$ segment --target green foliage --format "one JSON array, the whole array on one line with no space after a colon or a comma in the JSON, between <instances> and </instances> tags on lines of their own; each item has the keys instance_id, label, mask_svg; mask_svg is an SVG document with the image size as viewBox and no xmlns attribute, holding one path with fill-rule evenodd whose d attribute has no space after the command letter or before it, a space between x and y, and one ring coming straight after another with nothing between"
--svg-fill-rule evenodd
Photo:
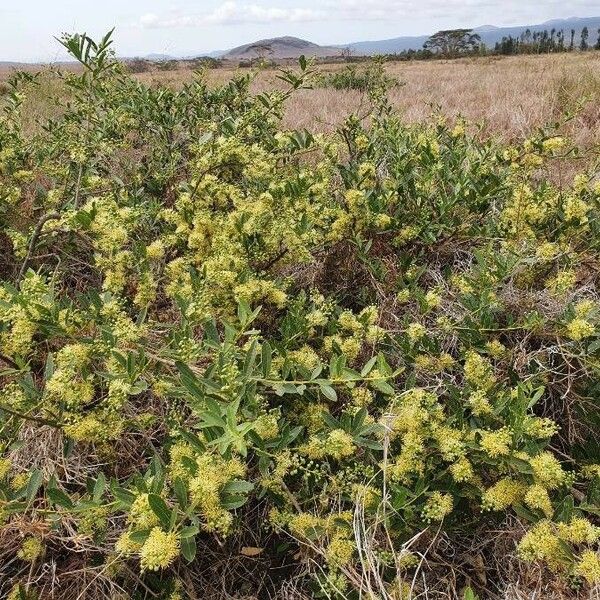
<instances>
[{"instance_id":1,"label":"green foliage","mask_svg":"<svg viewBox=\"0 0 600 600\"><path fill-rule=\"evenodd\" d=\"M331 88L337 90L355 90L366 92L375 85L384 84L388 89L402 85L398 80L385 74L382 69L380 64L376 63L366 68L360 69L355 65L349 65L340 70L330 72L322 73L316 82L320 87Z\"/></svg>"},{"instance_id":2,"label":"green foliage","mask_svg":"<svg viewBox=\"0 0 600 600\"><path fill-rule=\"evenodd\" d=\"M36 77L14 77L0 121L0 215L2 248L0 299L0 514L6 527L25 522L43 533L45 546L34 540L7 567L7 581L17 591L29 573L46 596L43 560L73 553L70 538L86 539L90 564L137 561L142 580L110 568L111 577L133 594L173 592L172 574L206 567L206 546L253 531L265 540L264 557L278 557L289 540L321 559L322 570L308 586L329 597L358 597L373 568L390 598L402 596L419 563L406 547L441 526L448 535L475 535L492 520L494 527L510 512L528 525L519 554L582 586L597 580L599 459L594 434L598 421L598 289L600 187L585 173L561 188L552 184L545 169L573 151L552 129L509 147L481 138L467 123L434 115L428 124L407 126L388 105L380 69L365 85L373 108L368 124L351 115L331 137L281 129L284 102L297 90L312 85L314 74L306 61L280 74L280 89L252 96L248 76L210 90L200 76L178 91L146 86L130 77L112 55L110 34L97 44L85 35L62 39L84 71L62 75L71 97L63 113L27 139L20 130L20 106ZM40 452L37 438L46 435L55 442ZM362 553L368 540L374 563L367 564Z\"/></svg>"}]
</instances>

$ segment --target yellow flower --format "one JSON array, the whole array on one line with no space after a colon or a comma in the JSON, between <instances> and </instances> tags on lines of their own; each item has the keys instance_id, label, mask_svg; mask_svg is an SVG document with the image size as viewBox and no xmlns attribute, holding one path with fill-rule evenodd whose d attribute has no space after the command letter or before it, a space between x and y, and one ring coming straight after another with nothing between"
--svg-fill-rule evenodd
<instances>
[{"instance_id":1,"label":"yellow flower","mask_svg":"<svg viewBox=\"0 0 600 600\"><path fill-rule=\"evenodd\" d=\"M506 352L506 347L502 343L497 340L491 340L486 343L486 349L490 355L494 358L499 358L503 356Z\"/></svg>"},{"instance_id":2,"label":"yellow flower","mask_svg":"<svg viewBox=\"0 0 600 600\"><path fill-rule=\"evenodd\" d=\"M566 474L562 468L560 463L550 452L544 452L530 459L530 464L533 470L534 479L539 483L548 489L554 489L562 485L566 479Z\"/></svg>"},{"instance_id":3,"label":"yellow flower","mask_svg":"<svg viewBox=\"0 0 600 600\"><path fill-rule=\"evenodd\" d=\"M140 565L142 571L156 571L170 566L175 559L179 554L179 540L175 532L165 533L158 527L154 527L140 550Z\"/></svg>"},{"instance_id":4,"label":"yellow flower","mask_svg":"<svg viewBox=\"0 0 600 600\"><path fill-rule=\"evenodd\" d=\"M512 441L512 434L509 428L504 427L496 431L485 431L481 432L480 447L492 458L496 458L500 456L507 456L510 452L510 445Z\"/></svg>"},{"instance_id":5,"label":"yellow flower","mask_svg":"<svg viewBox=\"0 0 600 600\"><path fill-rule=\"evenodd\" d=\"M417 322L413 322L408 326L407 330L407 334L409 339L413 344L417 342L423 338L427 333L427 329L421 324Z\"/></svg>"},{"instance_id":6,"label":"yellow flower","mask_svg":"<svg viewBox=\"0 0 600 600\"><path fill-rule=\"evenodd\" d=\"M352 559L355 548L355 544L350 540L339 538L334 538L329 544L325 553L327 562L333 569L348 564Z\"/></svg>"},{"instance_id":7,"label":"yellow flower","mask_svg":"<svg viewBox=\"0 0 600 600\"><path fill-rule=\"evenodd\" d=\"M367 136L363 134L359 134L355 139L355 144L358 150L362 151L366 150L369 144L369 140Z\"/></svg>"},{"instance_id":8,"label":"yellow flower","mask_svg":"<svg viewBox=\"0 0 600 600\"><path fill-rule=\"evenodd\" d=\"M464 367L464 371L465 379L469 384L478 389L487 390L494 386L495 380L492 367L489 361L477 353L471 350L466 353L466 357Z\"/></svg>"},{"instance_id":9,"label":"yellow flower","mask_svg":"<svg viewBox=\"0 0 600 600\"><path fill-rule=\"evenodd\" d=\"M597 303L591 299L585 299L578 302L574 305L574 311L576 316L580 318L584 318L588 317L590 313L594 311L597 307Z\"/></svg>"},{"instance_id":10,"label":"yellow flower","mask_svg":"<svg viewBox=\"0 0 600 600\"><path fill-rule=\"evenodd\" d=\"M326 438L322 439L318 437L311 438L304 448L305 454L311 458L318 459L328 456L339 460L352 455L355 451L354 443L351 435L341 429L337 429L330 432Z\"/></svg>"},{"instance_id":11,"label":"yellow flower","mask_svg":"<svg viewBox=\"0 0 600 600\"><path fill-rule=\"evenodd\" d=\"M5 458L0 458L0 481L4 480L10 471L12 467L11 461L9 459Z\"/></svg>"},{"instance_id":12,"label":"yellow flower","mask_svg":"<svg viewBox=\"0 0 600 600\"><path fill-rule=\"evenodd\" d=\"M480 417L493 412L492 406L491 405L484 390L476 390L469 395L468 402L472 410L474 415Z\"/></svg>"},{"instance_id":13,"label":"yellow flower","mask_svg":"<svg viewBox=\"0 0 600 600\"><path fill-rule=\"evenodd\" d=\"M453 506L453 500L451 495L447 494L443 494L438 491L434 491L426 502L422 512L423 518L427 521L442 521L447 515L451 513Z\"/></svg>"},{"instance_id":14,"label":"yellow flower","mask_svg":"<svg viewBox=\"0 0 600 600\"><path fill-rule=\"evenodd\" d=\"M254 431L264 440L271 440L276 438L279 433L278 418L276 414L269 414L263 415L256 420L254 424Z\"/></svg>"},{"instance_id":15,"label":"yellow flower","mask_svg":"<svg viewBox=\"0 0 600 600\"><path fill-rule=\"evenodd\" d=\"M548 439L555 435L558 431L559 427L555 422L548 418L530 417L524 421L524 431L529 435L535 439Z\"/></svg>"},{"instance_id":16,"label":"yellow flower","mask_svg":"<svg viewBox=\"0 0 600 600\"><path fill-rule=\"evenodd\" d=\"M555 153L565 147L566 141L563 137L558 136L554 136L543 141L542 144L543 151L549 154Z\"/></svg>"},{"instance_id":17,"label":"yellow flower","mask_svg":"<svg viewBox=\"0 0 600 600\"><path fill-rule=\"evenodd\" d=\"M406 288L399 291L396 296L396 301L397 299L398 303L403 304L407 302L410 298L410 290Z\"/></svg>"},{"instance_id":18,"label":"yellow flower","mask_svg":"<svg viewBox=\"0 0 600 600\"><path fill-rule=\"evenodd\" d=\"M464 136L465 132L466 132L464 123L457 123L454 127L451 132L451 136L455 138L456 138Z\"/></svg>"},{"instance_id":19,"label":"yellow flower","mask_svg":"<svg viewBox=\"0 0 600 600\"><path fill-rule=\"evenodd\" d=\"M570 291L575 285L577 280L577 276L575 272L571 270L562 271L552 278L546 279L546 288L555 294L559 296L563 295Z\"/></svg>"},{"instance_id":20,"label":"yellow flower","mask_svg":"<svg viewBox=\"0 0 600 600\"><path fill-rule=\"evenodd\" d=\"M542 261L549 261L556 257L559 251L559 250L556 244L551 242L545 242L536 247L536 257Z\"/></svg>"},{"instance_id":21,"label":"yellow flower","mask_svg":"<svg viewBox=\"0 0 600 600\"><path fill-rule=\"evenodd\" d=\"M568 557L565 553L560 539L555 532L552 524L548 521L544 520L533 526L523 537L518 546L518 550L520 557L527 561L544 560L551 570L558 571L565 568L568 561Z\"/></svg>"},{"instance_id":22,"label":"yellow flower","mask_svg":"<svg viewBox=\"0 0 600 600\"><path fill-rule=\"evenodd\" d=\"M20 549L17 554L19 558L26 561L31 562L35 561L42 553L43 547L42 543L40 539L35 537L28 537L23 543Z\"/></svg>"},{"instance_id":23,"label":"yellow flower","mask_svg":"<svg viewBox=\"0 0 600 600\"><path fill-rule=\"evenodd\" d=\"M115 548L116 552L125 556L130 556L138 552L141 547L141 544L131 539L131 532L127 531L122 533L115 544Z\"/></svg>"},{"instance_id":24,"label":"yellow flower","mask_svg":"<svg viewBox=\"0 0 600 600\"><path fill-rule=\"evenodd\" d=\"M568 523L558 523L558 532L561 538L575 544L595 544L600 538L600 528L593 525L589 520L582 517L575 517Z\"/></svg>"},{"instance_id":25,"label":"yellow flower","mask_svg":"<svg viewBox=\"0 0 600 600\"><path fill-rule=\"evenodd\" d=\"M591 550L584 550L581 555L580 559L577 563L574 570L575 574L580 576L587 580L589 584L593 585L600 582L600 560L597 553Z\"/></svg>"},{"instance_id":26,"label":"yellow flower","mask_svg":"<svg viewBox=\"0 0 600 600\"><path fill-rule=\"evenodd\" d=\"M581 318L576 318L568 323L567 328L567 333L570 338L575 341L580 341L585 338L592 336L595 332L595 326L585 319Z\"/></svg>"},{"instance_id":27,"label":"yellow flower","mask_svg":"<svg viewBox=\"0 0 600 600\"><path fill-rule=\"evenodd\" d=\"M142 493L137 496L133 502L129 511L128 518L128 522L135 525L138 529L148 529L158 525L159 519L149 505L147 493Z\"/></svg>"},{"instance_id":28,"label":"yellow flower","mask_svg":"<svg viewBox=\"0 0 600 600\"><path fill-rule=\"evenodd\" d=\"M450 466L450 471L452 476L455 481L460 482L464 482L472 480L474 476L473 468L469 460L463 457L456 462Z\"/></svg>"},{"instance_id":29,"label":"yellow flower","mask_svg":"<svg viewBox=\"0 0 600 600\"><path fill-rule=\"evenodd\" d=\"M503 510L516 503L521 501L526 491L526 485L520 482L510 478L503 478L485 491L482 498L482 505L485 509L498 511Z\"/></svg>"},{"instance_id":30,"label":"yellow flower","mask_svg":"<svg viewBox=\"0 0 600 600\"><path fill-rule=\"evenodd\" d=\"M431 309L436 308L441 304L442 299L439 293L435 291L431 290L426 293L425 297L425 301L427 308Z\"/></svg>"},{"instance_id":31,"label":"yellow flower","mask_svg":"<svg viewBox=\"0 0 600 600\"><path fill-rule=\"evenodd\" d=\"M538 509L545 513L546 517L551 518L554 511L550 498L546 489L542 485L534 484L527 489L524 500L527 506L532 509Z\"/></svg>"}]
</instances>

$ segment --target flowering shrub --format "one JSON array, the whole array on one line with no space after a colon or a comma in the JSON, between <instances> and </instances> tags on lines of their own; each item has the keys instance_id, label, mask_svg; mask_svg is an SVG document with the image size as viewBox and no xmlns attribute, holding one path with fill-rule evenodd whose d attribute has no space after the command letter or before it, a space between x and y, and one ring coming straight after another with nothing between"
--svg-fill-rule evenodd
<instances>
[{"instance_id":1,"label":"flowering shrub","mask_svg":"<svg viewBox=\"0 0 600 600\"><path fill-rule=\"evenodd\" d=\"M94 570L95 597L121 588L137 598L145 590L169 599L184 597L216 550L239 556L235 540L255 533L241 554L291 566L290 559L310 565L298 584L315 595L353 598L377 588L377 597L405 598L424 562L410 548L424 552L437 534L470 538L514 514L526 529L516 548L521 561L535 562L576 589L599 583L600 454L597 441L600 353L598 285L600 185L591 173L578 175L572 185L557 187L544 174L568 149L568 142L550 130L509 148L471 136L469 124L434 116L428 124L406 126L386 103L386 81L368 84L374 113L368 125L352 115L331 137L281 129L282 106L292 92L311 83L310 65L280 74L287 88L252 97L247 76L210 90L200 78L176 91L146 86L127 75L110 53L110 35L97 44L83 35L62 40L84 70L61 76L71 98L64 111L29 138L20 129L20 111L34 77L14 77L0 122L0 387L0 516L4 532L16 531L21 541L1 550L11 556L0 580L3 594L49 595L46 560L65 573L73 571L73 559ZM487 594L502 593L490 572Z\"/></svg>"}]
</instances>

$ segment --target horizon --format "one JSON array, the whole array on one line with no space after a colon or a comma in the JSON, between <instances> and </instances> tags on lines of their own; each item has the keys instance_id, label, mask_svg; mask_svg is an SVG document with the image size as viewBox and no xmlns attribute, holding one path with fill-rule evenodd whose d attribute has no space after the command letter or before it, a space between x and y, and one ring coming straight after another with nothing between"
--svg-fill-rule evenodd
<instances>
[{"instance_id":1,"label":"horizon","mask_svg":"<svg viewBox=\"0 0 600 600\"><path fill-rule=\"evenodd\" d=\"M357 42L429 35L440 29L494 27L523 27L542 24L550 20L599 17L597 1L573 0L561 3L552 0L541 7L535 2L510 0L499 6L486 0L426 0L417 5L416 0L337 0L295 2L291 0L246 3L227 0L223 2L182 0L177 5L163 0L132 0L125 9L114 0L107 0L102 5L82 6L71 0L65 0L48 5L40 0L25 0L21 5L0 9L0 62L59 62L68 57L55 38L64 32L86 32L96 38L115 26L115 47L120 56L168 55L173 57L196 56L221 51L260 40L285 36L298 37L318 44L343 46Z\"/></svg>"}]
</instances>

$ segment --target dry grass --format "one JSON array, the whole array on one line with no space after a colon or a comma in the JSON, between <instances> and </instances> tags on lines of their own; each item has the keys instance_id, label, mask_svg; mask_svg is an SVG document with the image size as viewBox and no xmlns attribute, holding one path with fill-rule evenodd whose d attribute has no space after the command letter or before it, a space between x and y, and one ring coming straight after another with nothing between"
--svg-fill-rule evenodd
<instances>
[{"instance_id":1,"label":"dry grass","mask_svg":"<svg viewBox=\"0 0 600 600\"><path fill-rule=\"evenodd\" d=\"M392 102L410 122L423 121L437 108L450 117L461 114L471 121L484 121L484 133L498 134L506 139L526 137L532 130L560 118L566 112L576 109L580 102L585 106L570 125L576 142L585 147L600 143L600 52L508 57L490 57L443 61L389 62L385 70L404 84L390 91ZM286 123L289 127L325 131L333 129L345 115L360 108L366 100L361 92L317 88L299 91L288 104ZM144 81L179 86L193 76L191 71L180 69L176 71L145 73L138 76ZM246 73L248 69L223 68L206 72L209 82L216 84L225 82L235 74ZM276 70L268 69L259 73L254 85L257 91L269 89L276 83ZM324 71L343 69L344 64L319 67Z\"/></svg>"},{"instance_id":2,"label":"dry grass","mask_svg":"<svg viewBox=\"0 0 600 600\"><path fill-rule=\"evenodd\" d=\"M424 121L437 109L449 117L462 115L471 121L482 123L482 134L498 135L507 140L524 138L537 128L561 119L567 112L578 111L566 130L581 148L590 148L600 144L600 51L584 53L504 57L491 57L441 61L392 62L386 65L387 72L404 84L391 90L390 97L393 105L400 110L408 122ZM347 114L361 110L367 103L364 94L358 91L316 88L309 90L301 90L289 101L284 125L291 128L306 128L318 132L332 131ZM53 113L58 108L49 102L48 97L58 91L56 82L47 77L31 99L24 117L28 125ZM153 71L136 75L140 80L152 84L179 87L194 77L192 70L181 68L174 71ZM246 68L225 67L206 71L208 84L215 85L224 83L236 75L251 72ZM278 82L276 69L269 68L259 72L253 84L254 91L272 89ZM319 66L323 72L344 69L344 64ZM0 69L0 86L10 73L10 69Z\"/></svg>"}]
</instances>

